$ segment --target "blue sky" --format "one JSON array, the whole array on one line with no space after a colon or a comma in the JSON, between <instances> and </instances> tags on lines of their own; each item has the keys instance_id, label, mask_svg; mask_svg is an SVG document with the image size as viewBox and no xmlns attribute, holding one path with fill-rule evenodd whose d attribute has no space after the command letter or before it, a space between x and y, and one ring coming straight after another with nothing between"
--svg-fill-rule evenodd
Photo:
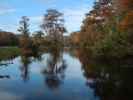
<instances>
[{"instance_id":1,"label":"blue sky","mask_svg":"<svg viewBox=\"0 0 133 100\"><path fill-rule=\"evenodd\" d=\"M89 12L92 8L94 0L0 0L0 29L17 33L17 29L19 24L19 21L22 16L28 16L30 19L30 31L33 32L41 29L39 27L41 23L42 17L45 13L47 9L52 8L56 9L61 12L64 13L64 17L66 22L65 21L65 25L69 33L71 32L80 30L80 27L84 18L85 13Z\"/></svg>"}]
</instances>

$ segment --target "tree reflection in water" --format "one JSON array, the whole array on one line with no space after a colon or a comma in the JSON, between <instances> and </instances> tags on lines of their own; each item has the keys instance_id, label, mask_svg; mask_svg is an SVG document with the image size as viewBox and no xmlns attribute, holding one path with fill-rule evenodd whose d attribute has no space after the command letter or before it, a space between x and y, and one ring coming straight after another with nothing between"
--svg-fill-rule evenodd
<instances>
[{"instance_id":1,"label":"tree reflection in water","mask_svg":"<svg viewBox=\"0 0 133 100\"><path fill-rule=\"evenodd\" d=\"M22 66L20 68L21 72L21 76L24 81L24 82L28 81L30 77L28 76L30 75L29 70L29 65L33 62L35 61L33 60L41 61L42 59L41 53L35 53L35 54L30 56L24 55L21 56L21 60Z\"/></svg>"},{"instance_id":2,"label":"tree reflection in water","mask_svg":"<svg viewBox=\"0 0 133 100\"><path fill-rule=\"evenodd\" d=\"M30 57L25 56L21 56L21 59L22 65L20 69L21 69L21 76L24 81L25 82L29 80L29 65L31 62L31 61Z\"/></svg>"},{"instance_id":3,"label":"tree reflection in water","mask_svg":"<svg viewBox=\"0 0 133 100\"><path fill-rule=\"evenodd\" d=\"M10 55L7 57L2 58L4 57L0 57L0 69L3 69L7 67L11 64L13 64L13 59L16 57L12 55ZM6 74L7 75L0 75L0 79L10 79L11 78L10 75Z\"/></svg>"},{"instance_id":4,"label":"tree reflection in water","mask_svg":"<svg viewBox=\"0 0 133 100\"><path fill-rule=\"evenodd\" d=\"M67 66L65 61L62 56L64 56L61 54L63 53L59 51L61 50L55 49L51 52L50 51L50 56L48 60L47 61L47 66L44 70L43 73L45 77L45 82L50 89L54 89L58 88L63 81L63 80L65 77L65 70Z\"/></svg>"},{"instance_id":5,"label":"tree reflection in water","mask_svg":"<svg viewBox=\"0 0 133 100\"><path fill-rule=\"evenodd\" d=\"M111 63L107 64L106 62L94 62L90 60L88 55L86 54L88 53L83 50L78 50L77 52L76 50L76 55L79 59L82 64L83 72L83 73L86 78L86 85L94 89L95 93L95 95L100 97L101 99L102 100L133 100L133 82L132 78L133 74L133 66L128 64L115 64Z\"/></svg>"}]
</instances>

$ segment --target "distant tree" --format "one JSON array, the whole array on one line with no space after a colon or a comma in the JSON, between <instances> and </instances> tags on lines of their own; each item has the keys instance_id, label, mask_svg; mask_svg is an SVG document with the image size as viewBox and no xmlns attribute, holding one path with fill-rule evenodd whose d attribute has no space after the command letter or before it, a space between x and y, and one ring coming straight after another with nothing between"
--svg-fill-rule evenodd
<instances>
[{"instance_id":1,"label":"distant tree","mask_svg":"<svg viewBox=\"0 0 133 100\"><path fill-rule=\"evenodd\" d=\"M50 41L54 42L57 43L55 42L60 42L60 44L63 40L63 33L67 31L66 30L64 26L64 23L63 14L58 11L55 9L50 9L46 11L48 12L44 15L43 24L41 25L42 29L44 29Z\"/></svg>"},{"instance_id":2,"label":"distant tree","mask_svg":"<svg viewBox=\"0 0 133 100\"><path fill-rule=\"evenodd\" d=\"M29 23L29 18L27 16L23 16L21 19L20 23L19 21L20 26L18 30L23 36L29 37L29 32L30 34L29 29L29 25L28 21Z\"/></svg>"},{"instance_id":3,"label":"distant tree","mask_svg":"<svg viewBox=\"0 0 133 100\"><path fill-rule=\"evenodd\" d=\"M36 31L34 35L33 33L33 37L38 38L43 38L44 36L44 32L40 31Z\"/></svg>"},{"instance_id":4,"label":"distant tree","mask_svg":"<svg viewBox=\"0 0 133 100\"><path fill-rule=\"evenodd\" d=\"M23 16L20 22L18 23L20 23L20 27L19 27L18 31L22 34L20 38L20 46L22 50L22 52L24 55L28 55L32 54L32 42L29 35L30 34L29 29L29 25L28 21L29 23L29 18L27 16Z\"/></svg>"},{"instance_id":5,"label":"distant tree","mask_svg":"<svg viewBox=\"0 0 133 100\"><path fill-rule=\"evenodd\" d=\"M79 45L80 41L79 38L80 40L80 32L75 32L71 33L71 34L69 42L72 43L70 44L74 46L75 44L75 46Z\"/></svg>"},{"instance_id":6,"label":"distant tree","mask_svg":"<svg viewBox=\"0 0 133 100\"><path fill-rule=\"evenodd\" d=\"M40 46L43 45L44 39L44 32L40 31L35 31L37 32L34 32L33 37L32 41L33 39L33 44Z\"/></svg>"},{"instance_id":7,"label":"distant tree","mask_svg":"<svg viewBox=\"0 0 133 100\"><path fill-rule=\"evenodd\" d=\"M18 37L13 33L12 32L0 31L0 46L17 46L18 44Z\"/></svg>"}]
</instances>

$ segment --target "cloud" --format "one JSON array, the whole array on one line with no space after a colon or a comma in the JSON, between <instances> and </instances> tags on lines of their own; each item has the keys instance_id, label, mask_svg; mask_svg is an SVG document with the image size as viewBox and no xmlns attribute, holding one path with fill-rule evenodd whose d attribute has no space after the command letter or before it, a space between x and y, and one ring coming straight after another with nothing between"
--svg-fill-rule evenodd
<instances>
[{"instance_id":1,"label":"cloud","mask_svg":"<svg viewBox=\"0 0 133 100\"><path fill-rule=\"evenodd\" d=\"M73 9L65 9L63 10L66 23L65 24L66 28L67 27L68 32L71 32L80 30L80 27L84 18L85 18L85 13L89 12L88 11L88 8L75 8Z\"/></svg>"},{"instance_id":2,"label":"cloud","mask_svg":"<svg viewBox=\"0 0 133 100\"><path fill-rule=\"evenodd\" d=\"M60 10L62 11L59 11L64 13L65 24L65 28L66 27L69 33L71 33L71 32L80 30L80 27L84 18L85 18L85 13L89 12L88 8L84 8L86 7L82 8L71 8L73 9L69 8L67 8ZM42 25L42 22L43 16L41 15L37 16L32 16L28 18L30 18L31 26L35 28L33 29L37 29L40 25L41 23Z\"/></svg>"},{"instance_id":3,"label":"cloud","mask_svg":"<svg viewBox=\"0 0 133 100\"><path fill-rule=\"evenodd\" d=\"M14 24L0 24L0 29L4 30L4 31L17 32L17 30L18 26Z\"/></svg>"},{"instance_id":4,"label":"cloud","mask_svg":"<svg viewBox=\"0 0 133 100\"><path fill-rule=\"evenodd\" d=\"M37 15L39 16L33 16L29 17L30 19L30 27L32 31L32 32L40 30L40 26L42 23L43 16L41 15Z\"/></svg>"},{"instance_id":5,"label":"cloud","mask_svg":"<svg viewBox=\"0 0 133 100\"><path fill-rule=\"evenodd\" d=\"M0 15L2 15L12 13L16 11L15 9L0 9Z\"/></svg>"},{"instance_id":6,"label":"cloud","mask_svg":"<svg viewBox=\"0 0 133 100\"><path fill-rule=\"evenodd\" d=\"M16 12L16 9L12 8L8 6L0 5L0 15L3 15Z\"/></svg>"},{"instance_id":7,"label":"cloud","mask_svg":"<svg viewBox=\"0 0 133 100\"><path fill-rule=\"evenodd\" d=\"M41 23L41 22L43 18L43 16L39 15L41 16L33 16L29 17L31 22L34 24Z\"/></svg>"}]
</instances>

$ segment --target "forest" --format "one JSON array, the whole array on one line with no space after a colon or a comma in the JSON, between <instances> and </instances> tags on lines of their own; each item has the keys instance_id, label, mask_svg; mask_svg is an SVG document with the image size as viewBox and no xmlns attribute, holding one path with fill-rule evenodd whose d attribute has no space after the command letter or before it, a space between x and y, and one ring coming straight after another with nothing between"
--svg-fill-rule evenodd
<instances>
[{"instance_id":1,"label":"forest","mask_svg":"<svg viewBox=\"0 0 133 100\"><path fill-rule=\"evenodd\" d=\"M131 0L100 0L96 2L95 3L92 10L85 15L86 17L83 21L80 31L71 33L71 35L69 36L64 36L63 33L67 32L67 30L64 26L65 19L64 21L63 17L63 13L60 12L55 9L49 9L45 15L40 26L42 30L35 32L31 35L29 27L30 25L29 20L30 20L27 16L23 16L20 22L20 27L18 30L20 34L18 35L8 32L1 31L0 34L0 46L17 46L23 49L21 50L25 52L31 53L31 51L35 51L39 48L48 48L51 44L51 46L60 47L64 45L65 46L66 45L70 47L76 47L84 49L88 50L87 51L90 55L90 57L95 58L102 59L102 58L111 60L112 59L124 59L129 57L129 58L133 56L133 46L132 35L133 29L132 31L133 20L132 22L133 13L132 8L133 10L133 1ZM35 49L33 50L30 49Z\"/></svg>"},{"instance_id":2,"label":"forest","mask_svg":"<svg viewBox=\"0 0 133 100\"><path fill-rule=\"evenodd\" d=\"M123 59L128 57L132 57L133 54L132 35L133 30L132 29L133 24L132 20L133 16L133 1L131 0L101 0L101 2L95 2L95 4L93 8L90 12L86 14L86 17L81 27L81 31L79 32L75 32L74 35L72 34L73 39L72 40L74 44L79 45L83 48L87 49L91 56L95 58L99 58L112 59Z\"/></svg>"}]
</instances>

